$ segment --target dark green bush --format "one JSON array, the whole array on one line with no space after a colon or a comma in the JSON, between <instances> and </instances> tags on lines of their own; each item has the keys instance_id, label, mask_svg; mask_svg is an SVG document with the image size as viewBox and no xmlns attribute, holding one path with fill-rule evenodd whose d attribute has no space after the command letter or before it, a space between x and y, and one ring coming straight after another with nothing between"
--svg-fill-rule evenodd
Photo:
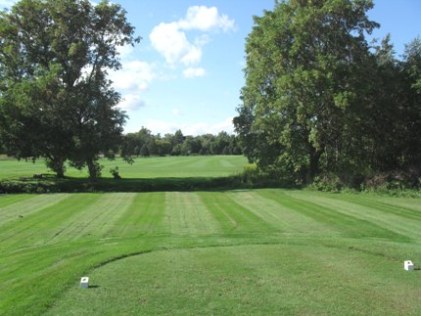
<instances>
[{"instance_id":1,"label":"dark green bush","mask_svg":"<svg viewBox=\"0 0 421 316\"><path fill-rule=\"evenodd\" d=\"M117 165L115 168L111 168L110 171L110 172L114 179L119 180L117 179L121 179L121 177L119 173L119 168Z\"/></svg>"},{"instance_id":2,"label":"dark green bush","mask_svg":"<svg viewBox=\"0 0 421 316\"><path fill-rule=\"evenodd\" d=\"M329 192L340 192L341 190L344 186L342 182L339 177L335 174L331 173L328 173L315 177L313 182L310 186L310 187L320 191Z\"/></svg>"}]
</instances>

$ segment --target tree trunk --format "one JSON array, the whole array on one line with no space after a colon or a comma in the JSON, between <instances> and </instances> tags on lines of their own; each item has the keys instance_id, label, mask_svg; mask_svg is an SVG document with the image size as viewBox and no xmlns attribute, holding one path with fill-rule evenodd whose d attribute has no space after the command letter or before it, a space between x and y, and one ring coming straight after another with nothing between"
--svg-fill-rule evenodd
<instances>
[{"instance_id":1,"label":"tree trunk","mask_svg":"<svg viewBox=\"0 0 421 316\"><path fill-rule=\"evenodd\" d=\"M310 146L309 154L310 156L310 162L305 181L308 184L313 182L315 176L318 174L319 170L319 161L321 156L321 152L316 150L313 146Z\"/></svg>"},{"instance_id":2,"label":"tree trunk","mask_svg":"<svg viewBox=\"0 0 421 316\"><path fill-rule=\"evenodd\" d=\"M55 175L59 178L64 178L65 167L64 165L65 159L62 157L53 157L47 159L47 167L49 168L57 174Z\"/></svg>"},{"instance_id":3,"label":"tree trunk","mask_svg":"<svg viewBox=\"0 0 421 316\"><path fill-rule=\"evenodd\" d=\"M89 176L91 180L95 180L99 177L101 176L101 171L102 167L100 166L98 162L92 159L88 159L87 162L88 170L89 172Z\"/></svg>"}]
</instances>

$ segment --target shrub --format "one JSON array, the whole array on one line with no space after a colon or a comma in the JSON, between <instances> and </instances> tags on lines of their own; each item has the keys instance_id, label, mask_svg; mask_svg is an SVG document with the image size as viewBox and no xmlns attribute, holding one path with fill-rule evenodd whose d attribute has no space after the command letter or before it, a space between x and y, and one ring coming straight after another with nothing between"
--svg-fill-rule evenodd
<instances>
[{"instance_id":1,"label":"shrub","mask_svg":"<svg viewBox=\"0 0 421 316\"><path fill-rule=\"evenodd\" d=\"M255 183L258 179L260 175L260 173L258 169L256 164L248 164L246 165L245 165L242 173L241 174L241 178L243 183L250 184Z\"/></svg>"},{"instance_id":2,"label":"shrub","mask_svg":"<svg viewBox=\"0 0 421 316\"><path fill-rule=\"evenodd\" d=\"M119 168L117 165L115 168L112 168L111 167L110 172L114 179L121 179L121 177L119 173Z\"/></svg>"},{"instance_id":3,"label":"shrub","mask_svg":"<svg viewBox=\"0 0 421 316\"><path fill-rule=\"evenodd\" d=\"M317 190L327 192L340 192L343 187L343 183L337 175L333 173L327 173L316 177L310 187L311 187Z\"/></svg>"}]
</instances>

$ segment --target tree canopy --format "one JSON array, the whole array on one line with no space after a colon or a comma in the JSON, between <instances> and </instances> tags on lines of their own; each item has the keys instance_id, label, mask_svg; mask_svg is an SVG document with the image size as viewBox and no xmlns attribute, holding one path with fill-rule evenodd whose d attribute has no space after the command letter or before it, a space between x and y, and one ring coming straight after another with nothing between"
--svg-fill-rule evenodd
<instances>
[{"instance_id":1,"label":"tree canopy","mask_svg":"<svg viewBox=\"0 0 421 316\"><path fill-rule=\"evenodd\" d=\"M123 141L121 145L121 155L129 157L138 157L161 156L170 155L174 156L203 155L238 155L242 154L242 149L236 136L223 132L218 133L217 135L207 134L196 136L184 136L181 130L177 130L174 134L157 135L153 135L151 131L143 127L137 133L129 133L123 137Z\"/></svg>"},{"instance_id":2,"label":"tree canopy","mask_svg":"<svg viewBox=\"0 0 421 316\"><path fill-rule=\"evenodd\" d=\"M7 153L20 158L45 158L48 166L60 176L64 175L64 161L69 160L76 166L81 168L87 164L91 178L98 176L100 170L97 161L100 153L110 157L120 141L126 116L123 112L115 107L120 100L120 96L112 87L112 82L107 79L107 70L120 69L117 47L136 43L139 39L134 37L134 29L126 19L126 13L119 5L104 1L94 6L89 0L21 0L12 7L11 11L0 12L0 137Z\"/></svg>"},{"instance_id":3,"label":"tree canopy","mask_svg":"<svg viewBox=\"0 0 421 316\"><path fill-rule=\"evenodd\" d=\"M257 162L260 168L282 179L296 183L308 183L322 175L333 174L350 184L371 173L420 166L421 145L419 140L420 130L420 89L419 72L420 48L417 40L408 46L405 61L395 60L392 46L387 38L378 46L370 46L365 37L380 25L368 18L366 12L374 6L371 0L291 0L277 2L273 11L266 11L262 17L255 17L255 26L246 41L246 82L241 95L242 103L237 110L239 114L234 120L235 127L240 136L248 159Z\"/></svg>"}]
</instances>

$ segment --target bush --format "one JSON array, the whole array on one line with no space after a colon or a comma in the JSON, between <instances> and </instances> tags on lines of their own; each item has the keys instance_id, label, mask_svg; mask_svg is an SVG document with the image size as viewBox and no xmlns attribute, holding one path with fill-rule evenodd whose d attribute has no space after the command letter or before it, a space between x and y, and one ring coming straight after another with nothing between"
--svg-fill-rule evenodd
<instances>
[{"instance_id":1,"label":"bush","mask_svg":"<svg viewBox=\"0 0 421 316\"><path fill-rule=\"evenodd\" d=\"M388 172L377 173L367 177L361 187L363 190L374 191L402 190L409 189L416 189L420 188L421 180L418 174L409 172L397 171L392 171Z\"/></svg>"},{"instance_id":2,"label":"bush","mask_svg":"<svg viewBox=\"0 0 421 316\"><path fill-rule=\"evenodd\" d=\"M241 174L241 178L242 182L248 184L252 184L256 182L259 178L260 177L260 173L258 169L256 164L249 164L245 165L242 173Z\"/></svg>"},{"instance_id":3,"label":"bush","mask_svg":"<svg viewBox=\"0 0 421 316\"><path fill-rule=\"evenodd\" d=\"M114 179L121 179L121 177L119 173L119 168L117 165L115 168L112 168L111 167L110 172Z\"/></svg>"},{"instance_id":4,"label":"bush","mask_svg":"<svg viewBox=\"0 0 421 316\"><path fill-rule=\"evenodd\" d=\"M331 173L327 173L316 177L310 187L320 191L329 192L340 192L341 190L344 186L342 182L339 177L335 174Z\"/></svg>"}]
</instances>

